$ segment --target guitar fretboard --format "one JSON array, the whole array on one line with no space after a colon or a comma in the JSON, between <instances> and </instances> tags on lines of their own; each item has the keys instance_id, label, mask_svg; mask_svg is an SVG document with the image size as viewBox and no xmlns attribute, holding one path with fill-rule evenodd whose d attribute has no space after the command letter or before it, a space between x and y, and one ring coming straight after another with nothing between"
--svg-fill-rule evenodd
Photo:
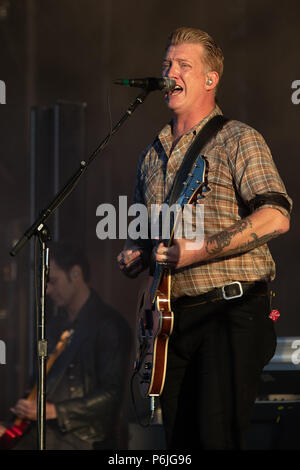
<instances>
[{"instance_id":1,"label":"guitar fretboard","mask_svg":"<svg viewBox=\"0 0 300 470\"><path fill-rule=\"evenodd\" d=\"M176 217L173 216L174 212L170 210L170 217L165 219L163 223L169 225L170 238L166 245L171 246L174 235L177 222L179 218L179 214L185 205L190 203L196 193L200 192L204 184L206 164L204 158L200 155L199 155L190 172L187 179L183 184L182 190L178 199L175 205L179 207L180 211L175 211ZM150 290L151 302L154 303L161 280L164 273L167 268L156 262L153 277L153 281ZM167 232L163 229L162 234Z\"/></svg>"}]
</instances>

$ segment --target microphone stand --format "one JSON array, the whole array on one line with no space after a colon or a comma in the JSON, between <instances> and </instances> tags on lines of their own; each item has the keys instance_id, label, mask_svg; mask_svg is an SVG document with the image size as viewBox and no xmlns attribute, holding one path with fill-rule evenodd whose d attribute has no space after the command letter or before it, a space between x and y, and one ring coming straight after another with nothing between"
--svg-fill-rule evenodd
<instances>
[{"instance_id":1,"label":"microphone stand","mask_svg":"<svg viewBox=\"0 0 300 470\"><path fill-rule=\"evenodd\" d=\"M23 235L10 251L10 256L16 256L33 235L38 238L40 245L40 292L37 325L37 345L38 367L38 378L37 409L38 423L37 421L38 435L38 450L46 450L46 371L47 341L45 335L45 301L47 282L49 271L49 249L46 244L51 238L49 230L45 223L50 216L73 191L81 178L97 155L101 152L108 143L110 139L133 113L139 105L143 103L151 90L146 88L135 99L129 106L121 118L109 133L92 153L87 161L81 161L79 168L56 195L46 208L42 210L39 216Z\"/></svg>"}]
</instances>

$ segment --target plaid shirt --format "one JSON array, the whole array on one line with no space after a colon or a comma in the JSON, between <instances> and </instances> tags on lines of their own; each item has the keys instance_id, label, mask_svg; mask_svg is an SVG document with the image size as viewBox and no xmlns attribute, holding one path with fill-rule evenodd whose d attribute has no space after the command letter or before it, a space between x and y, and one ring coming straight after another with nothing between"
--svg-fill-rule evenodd
<instances>
[{"instance_id":1,"label":"plaid shirt","mask_svg":"<svg viewBox=\"0 0 300 470\"><path fill-rule=\"evenodd\" d=\"M249 214L248 202L257 195L272 192L280 193L291 203L268 148L263 138L256 130L241 122L230 120L223 128L202 150L201 155L205 156L208 165L207 180L210 190L203 199L199 199L198 204L204 204L204 234L205 238L222 231ZM178 270L172 274L171 295L173 299L186 295L195 296L234 281L274 280L275 274L275 264L266 243L245 253L211 260ZM217 105L213 112L182 137L172 150L172 141L171 124L167 124L161 131L155 140L141 155L138 166L134 198L134 202L145 204L150 214L151 204L163 204L168 197L177 171L187 150L197 134L212 117L222 113ZM284 215L289 216L288 212L280 206L265 203L264 207L273 207L281 211Z\"/></svg>"}]
</instances>

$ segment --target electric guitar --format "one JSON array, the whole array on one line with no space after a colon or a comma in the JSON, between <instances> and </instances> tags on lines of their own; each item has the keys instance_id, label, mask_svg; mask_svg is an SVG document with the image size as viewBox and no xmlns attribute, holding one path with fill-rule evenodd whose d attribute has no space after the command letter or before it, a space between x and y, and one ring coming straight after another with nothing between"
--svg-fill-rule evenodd
<instances>
[{"instance_id":1,"label":"electric guitar","mask_svg":"<svg viewBox=\"0 0 300 470\"><path fill-rule=\"evenodd\" d=\"M20 418L16 418L13 424L10 428L7 428L0 438L0 450L8 450L14 447L30 426L31 421L27 419ZM46 367L46 374L47 374L57 359L65 349L69 343L74 332L74 330L67 330L62 333L60 338L58 342L55 347L54 351L50 354L47 360ZM36 400L37 392L37 385L35 384L28 396L26 400L31 401Z\"/></svg>"},{"instance_id":2,"label":"electric guitar","mask_svg":"<svg viewBox=\"0 0 300 470\"><path fill-rule=\"evenodd\" d=\"M142 395L146 397L155 396L160 396L163 390L165 379L167 363L168 342L173 330L174 316L171 307L171 301L170 297L171 289L171 271L166 267L156 262L153 277L149 278L147 287L141 291L137 306L137 317L138 343L137 358L135 362L135 373L139 378L139 384ZM190 172L187 179L183 184L183 188L176 203L182 208L186 204L195 204L197 199L205 197L203 193L209 190L205 181L206 169L206 161L199 155ZM180 212L174 218L170 232L171 236L167 244L168 247L172 245L177 225L181 219L179 216Z\"/></svg>"}]
</instances>

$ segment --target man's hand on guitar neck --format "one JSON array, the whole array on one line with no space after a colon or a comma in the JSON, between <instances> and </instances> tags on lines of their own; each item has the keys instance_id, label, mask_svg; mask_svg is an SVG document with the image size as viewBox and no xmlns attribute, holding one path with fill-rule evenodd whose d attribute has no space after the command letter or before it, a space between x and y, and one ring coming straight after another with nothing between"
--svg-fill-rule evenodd
<instances>
[{"instance_id":1,"label":"man's hand on guitar neck","mask_svg":"<svg viewBox=\"0 0 300 470\"><path fill-rule=\"evenodd\" d=\"M37 410L36 401L32 400L20 399L13 408L10 409L14 414L20 418L24 419L28 419L32 421L37 420ZM46 419L54 419L57 417L55 405L46 401Z\"/></svg>"}]
</instances>

